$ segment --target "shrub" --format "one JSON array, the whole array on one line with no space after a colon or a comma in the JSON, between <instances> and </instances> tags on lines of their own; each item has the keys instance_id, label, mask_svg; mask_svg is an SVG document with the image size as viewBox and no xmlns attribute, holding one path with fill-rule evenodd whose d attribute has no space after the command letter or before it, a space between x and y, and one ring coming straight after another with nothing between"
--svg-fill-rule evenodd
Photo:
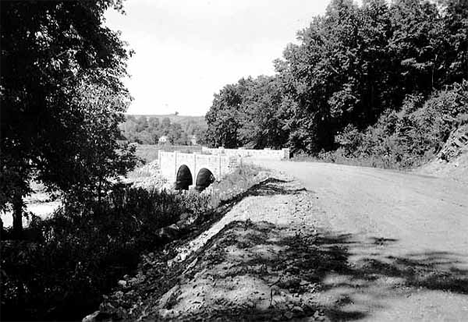
<instances>
[{"instance_id":1,"label":"shrub","mask_svg":"<svg viewBox=\"0 0 468 322\"><path fill-rule=\"evenodd\" d=\"M460 126L468 122L468 82L466 81L461 84L455 84L444 90L436 92L426 100L420 95L407 97L400 111L387 111L383 113L375 125L361 132L351 125L346 126L336 137L339 148L334 151L319 154L319 159L334 162L388 168L407 168L417 166L430 160L440 151L451 132Z\"/></svg>"},{"instance_id":2,"label":"shrub","mask_svg":"<svg viewBox=\"0 0 468 322\"><path fill-rule=\"evenodd\" d=\"M2 319L31 320L45 320L52 319L67 320L76 319L93 310L101 300L101 294L108 292L116 283L118 279L136 267L142 252L160 246L162 241L155 235L157 229L177 222L183 212L196 213L210 212L207 197L195 195L181 195L117 186L100 202L91 202L85 205L69 201L48 220L34 220L26 231L30 236L37 236L35 240L19 242L3 241L1 250L2 294Z\"/></svg>"}]
</instances>

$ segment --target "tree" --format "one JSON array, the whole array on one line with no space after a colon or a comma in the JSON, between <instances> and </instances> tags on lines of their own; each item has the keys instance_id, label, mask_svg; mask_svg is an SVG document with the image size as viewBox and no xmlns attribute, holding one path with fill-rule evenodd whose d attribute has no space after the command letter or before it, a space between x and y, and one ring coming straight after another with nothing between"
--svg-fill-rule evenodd
<instances>
[{"instance_id":1,"label":"tree","mask_svg":"<svg viewBox=\"0 0 468 322\"><path fill-rule=\"evenodd\" d=\"M183 133L181 125L178 123L172 123L167 130L167 134L169 142L174 145L175 144L186 144L186 142L181 141L182 139L182 133Z\"/></svg>"},{"instance_id":2,"label":"tree","mask_svg":"<svg viewBox=\"0 0 468 322\"><path fill-rule=\"evenodd\" d=\"M195 137L197 146L198 145L205 145L209 144L206 139L206 128L202 128L198 127L194 130L193 134Z\"/></svg>"},{"instance_id":3,"label":"tree","mask_svg":"<svg viewBox=\"0 0 468 322\"><path fill-rule=\"evenodd\" d=\"M311 153L333 148L334 142L334 132L337 126L337 122L350 107L359 100L353 95L354 78L351 72L355 66L355 54L348 45L355 41L355 7L351 1L333 1L328 8L326 17L315 17L309 27L298 33L299 45L289 45L284 52L284 61L277 61L276 66L283 89L284 105L291 119L287 122L290 133L289 144L296 151L302 151ZM339 104L331 106L334 98L340 98Z\"/></svg>"},{"instance_id":4,"label":"tree","mask_svg":"<svg viewBox=\"0 0 468 322\"><path fill-rule=\"evenodd\" d=\"M148 122L148 127L152 129L153 131L158 129L159 125L160 125L159 118L155 117L149 117Z\"/></svg>"},{"instance_id":5,"label":"tree","mask_svg":"<svg viewBox=\"0 0 468 322\"><path fill-rule=\"evenodd\" d=\"M440 87L443 83L446 69L445 62L445 55L447 44L447 35L443 25L443 21L435 4L425 1L419 1L397 0L391 8L391 17L393 33L389 40L388 49L393 58L393 63L388 72L393 79L392 86L397 89L395 93L400 105L406 94L421 93L427 96L435 89Z\"/></svg>"},{"instance_id":6,"label":"tree","mask_svg":"<svg viewBox=\"0 0 468 322\"><path fill-rule=\"evenodd\" d=\"M146 130L149 126L148 121L146 116L141 116L137 119L136 132L142 132Z\"/></svg>"},{"instance_id":7,"label":"tree","mask_svg":"<svg viewBox=\"0 0 468 322\"><path fill-rule=\"evenodd\" d=\"M254 148L281 148L287 143L288 134L284 127L283 116L281 107L282 99L282 93L279 82L276 77L260 76L248 83L247 91L244 92L242 105L239 113L240 123L239 133L238 135L242 145Z\"/></svg>"},{"instance_id":8,"label":"tree","mask_svg":"<svg viewBox=\"0 0 468 322\"><path fill-rule=\"evenodd\" d=\"M167 117L166 117L162 119L161 124L163 129L166 129L170 127L171 125L171 120Z\"/></svg>"},{"instance_id":9,"label":"tree","mask_svg":"<svg viewBox=\"0 0 468 322\"><path fill-rule=\"evenodd\" d=\"M345 132L353 134L363 132L378 121L382 114L400 110L407 97L418 96L423 101L436 91L468 77L468 2L463 0L439 0L439 8L433 1L423 0L363 0L361 7L351 0L332 0L324 16L315 16L309 26L297 34L298 43L288 45L283 53L283 59L275 61L276 75L270 79L265 77L241 79L238 83L224 86L214 98L212 106L206 116L208 127L206 138L210 145L229 147L248 146L260 148L266 146L279 147L287 144L292 150L312 154L339 149L341 143L349 140L334 140Z\"/></svg>"},{"instance_id":10,"label":"tree","mask_svg":"<svg viewBox=\"0 0 468 322\"><path fill-rule=\"evenodd\" d=\"M446 39L448 44L445 55L446 57L446 77L445 82L449 84L456 82L462 82L463 79L468 80L468 34L466 31L468 28L468 2L463 0L438 0L442 7L442 13L444 26L447 31L448 39Z\"/></svg>"},{"instance_id":11,"label":"tree","mask_svg":"<svg viewBox=\"0 0 468 322\"><path fill-rule=\"evenodd\" d=\"M82 119L67 139L69 149L62 152L59 169L47 168L38 173L37 178L50 187L54 187L66 193L66 197L81 202L96 199L100 202L103 193L108 190L114 179L125 174L130 169L136 165L135 146L117 142L121 133L118 125L122 122L129 103L126 92L120 92L99 84L83 82L75 99L74 108L79 109L79 113Z\"/></svg>"},{"instance_id":12,"label":"tree","mask_svg":"<svg viewBox=\"0 0 468 322\"><path fill-rule=\"evenodd\" d=\"M213 104L205 117L208 127L205 138L211 146L230 148L236 148L242 145L238 133L240 126L240 121L239 114L241 111L241 106L245 97L245 93L248 89L248 84L252 82L251 78L246 79L242 79L236 84L226 85L219 93L214 95Z\"/></svg>"},{"instance_id":13,"label":"tree","mask_svg":"<svg viewBox=\"0 0 468 322\"><path fill-rule=\"evenodd\" d=\"M13 224L16 235L21 234L24 197L30 192L29 183L33 179L45 182L50 190L60 189L67 193L78 187L83 188L88 187L100 195L99 187L91 187L92 181L97 178L98 186L102 180L120 173L132 164L131 150L126 147L119 149L115 143L118 123L123 119L123 112L128 105L129 95L121 81L121 77L126 75L126 61L130 54L116 33L104 26L104 12L111 7L122 11L121 0L102 0L92 1L83 0L79 1L2 1L1 6L1 74L0 78L1 108L1 138L0 207L2 211L11 205L13 209ZM85 174L92 174L88 179ZM98 100L103 99L106 105Z\"/></svg>"},{"instance_id":14,"label":"tree","mask_svg":"<svg viewBox=\"0 0 468 322\"><path fill-rule=\"evenodd\" d=\"M333 0L323 17L315 17L309 27L298 33L299 45L289 45L284 52L284 60L275 62L284 93L283 97L290 117L286 122L290 130L289 143L293 149L313 153L337 148L334 137L350 124L360 130L372 125L386 109L398 110L407 95L421 94L426 98L433 90L460 80L464 72L462 66L466 66L466 51L461 49L466 47L466 19L461 19L467 8L455 0L449 1L444 19L434 3L427 1L401 0L393 1L391 5L382 0L366 0L360 8L350 0ZM451 32L447 26L454 27Z\"/></svg>"}]
</instances>

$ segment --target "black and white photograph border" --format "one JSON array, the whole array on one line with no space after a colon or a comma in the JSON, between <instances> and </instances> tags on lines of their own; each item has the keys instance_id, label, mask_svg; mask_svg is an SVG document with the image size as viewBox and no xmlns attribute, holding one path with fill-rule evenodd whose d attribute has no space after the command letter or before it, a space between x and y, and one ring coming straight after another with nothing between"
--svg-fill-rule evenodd
<instances>
[{"instance_id":1,"label":"black and white photograph border","mask_svg":"<svg viewBox=\"0 0 468 322\"><path fill-rule=\"evenodd\" d=\"M468 321L468 0L1 0L0 5L0 244L0 321Z\"/></svg>"}]
</instances>

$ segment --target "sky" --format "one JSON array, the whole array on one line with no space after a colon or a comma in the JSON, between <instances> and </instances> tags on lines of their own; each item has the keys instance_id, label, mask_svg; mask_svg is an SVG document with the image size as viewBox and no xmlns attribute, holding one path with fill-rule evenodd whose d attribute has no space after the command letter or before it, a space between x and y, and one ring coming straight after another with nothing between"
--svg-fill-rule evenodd
<instances>
[{"instance_id":1,"label":"sky","mask_svg":"<svg viewBox=\"0 0 468 322\"><path fill-rule=\"evenodd\" d=\"M296 33L310 24L313 16L323 15L330 0L137 0L126 0L124 4L125 16L113 10L106 12L106 25L112 29L121 31L121 38L136 52L128 62L128 71L131 76L125 83L134 99L127 113L132 114L174 114L200 116L206 114L212 103L214 94L219 92L225 85L235 83L242 77L274 74L273 60L281 57L286 44L296 42Z\"/></svg>"}]
</instances>

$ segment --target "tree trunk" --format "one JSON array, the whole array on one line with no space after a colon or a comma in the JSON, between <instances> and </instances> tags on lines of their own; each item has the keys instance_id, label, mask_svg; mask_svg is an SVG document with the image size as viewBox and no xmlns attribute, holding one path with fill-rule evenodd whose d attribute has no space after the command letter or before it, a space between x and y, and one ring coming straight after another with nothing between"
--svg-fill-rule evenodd
<instances>
[{"instance_id":1,"label":"tree trunk","mask_svg":"<svg viewBox=\"0 0 468 322\"><path fill-rule=\"evenodd\" d=\"M102 182L101 178L99 178L98 185L98 206L100 210L101 208L101 203L102 197L101 192L102 186Z\"/></svg>"},{"instance_id":2,"label":"tree trunk","mask_svg":"<svg viewBox=\"0 0 468 322\"><path fill-rule=\"evenodd\" d=\"M23 200L22 195L18 194L15 197L13 204L13 238L16 239L20 239L22 238L23 228L22 219L24 204Z\"/></svg>"}]
</instances>

